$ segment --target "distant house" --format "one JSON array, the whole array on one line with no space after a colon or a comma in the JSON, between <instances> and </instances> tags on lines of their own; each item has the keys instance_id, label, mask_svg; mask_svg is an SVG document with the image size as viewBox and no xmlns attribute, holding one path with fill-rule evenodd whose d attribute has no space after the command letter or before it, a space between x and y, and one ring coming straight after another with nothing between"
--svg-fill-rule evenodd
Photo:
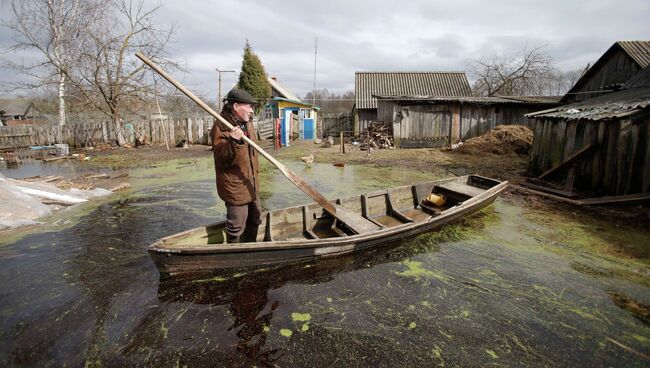
<instances>
[{"instance_id":1,"label":"distant house","mask_svg":"<svg viewBox=\"0 0 650 368\"><path fill-rule=\"evenodd\" d=\"M611 46L581 77L562 99L561 103L571 103L586 100L600 95L618 90L633 76L646 67L650 65L650 41L618 41Z\"/></svg>"},{"instance_id":2,"label":"distant house","mask_svg":"<svg viewBox=\"0 0 650 368\"><path fill-rule=\"evenodd\" d=\"M528 171L535 176L543 176L544 180L565 183L567 191L573 188L598 195L623 195L650 192L650 65L630 78L620 91L609 93L570 104L526 115L534 120L535 132Z\"/></svg>"},{"instance_id":3,"label":"distant house","mask_svg":"<svg viewBox=\"0 0 650 368\"><path fill-rule=\"evenodd\" d=\"M505 96L501 97L415 96L406 96L374 95L378 105L376 121L391 122L395 147L407 148L435 147L468 139L483 134L498 125L513 124L528 126L528 119L523 115L542 109L557 106L560 96Z\"/></svg>"},{"instance_id":4,"label":"distant house","mask_svg":"<svg viewBox=\"0 0 650 368\"><path fill-rule=\"evenodd\" d=\"M42 119L38 119L40 112L35 106L32 101L24 99L4 99L0 101L0 119L5 126L20 125L42 124L43 123Z\"/></svg>"},{"instance_id":5,"label":"distant house","mask_svg":"<svg viewBox=\"0 0 650 368\"><path fill-rule=\"evenodd\" d=\"M378 108L376 96L429 96L433 97L440 96L471 97L471 88L464 72L355 72L355 105L353 109L355 124L355 132L363 131L367 126L369 122L378 121L377 108Z\"/></svg>"},{"instance_id":6,"label":"distant house","mask_svg":"<svg viewBox=\"0 0 650 368\"><path fill-rule=\"evenodd\" d=\"M267 104L261 116L260 127L260 137L264 139L274 137L276 142L276 146L289 146L291 141L298 139L312 140L316 138L318 134L318 114L320 107L303 101L288 89L279 83L277 77L267 77L272 89L272 98Z\"/></svg>"}]
</instances>

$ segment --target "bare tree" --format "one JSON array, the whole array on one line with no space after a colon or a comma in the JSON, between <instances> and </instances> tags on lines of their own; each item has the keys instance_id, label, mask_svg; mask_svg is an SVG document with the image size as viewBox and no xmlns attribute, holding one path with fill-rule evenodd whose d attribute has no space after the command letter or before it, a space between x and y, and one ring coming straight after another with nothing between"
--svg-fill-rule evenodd
<instances>
[{"instance_id":1,"label":"bare tree","mask_svg":"<svg viewBox=\"0 0 650 368\"><path fill-rule=\"evenodd\" d=\"M153 81L144 64L134 57L135 51L141 51L151 58L164 65L170 65L170 63L159 60L165 56L165 49L173 33L174 26L164 27L155 22L155 14L161 5L145 8L144 0L118 0L110 1L113 11L105 15L102 21L95 24L88 32L91 41L82 54L71 75L76 88L91 105L110 118L115 128L118 145L125 145L124 127L122 116L127 105L135 105L137 101L143 101L152 91Z\"/></svg>"},{"instance_id":2,"label":"bare tree","mask_svg":"<svg viewBox=\"0 0 650 368\"><path fill-rule=\"evenodd\" d=\"M544 50L543 46L530 49L524 48L519 56L512 57L494 56L488 60L483 58L468 60L470 74L475 80L473 88L475 95L489 96L500 95L527 95L534 94L540 90L540 84L551 73L556 71L551 58Z\"/></svg>"},{"instance_id":3,"label":"bare tree","mask_svg":"<svg viewBox=\"0 0 650 368\"><path fill-rule=\"evenodd\" d=\"M530 92L536 95L554 95L556 96L563 95L571 89L583 73L583 69L575 69L577 70L563 71L554 70L550 72L544 77L539 80L535 89Z\"/></svg>"},{"instance_id":4,"label":"bare tree","mask_svg":"<svg viewBox=\"0 0 650 368\"><path fill-rule=\"evenodd\" d=\"M30 63L18 62L6 59L5 64L22 74L32 77L32 82L22 82L9 86L13 88L36 88L58 83L59 111L59 128L65 124L65 110L66 82L73 64L77 61L86 42L85 31L101 17L101 3L96 0L14 0L11 4L12 18L2 24L13 32L14 38L14 44L9 50L10 54L23 51L37 51L38 57Z\"/></svg>"},{"instance_id":5,"label":"bare tree","mask_svg":"<svg viewBox=\"0 0 650 368\"><path fill-rule=\"evenodd\" d=\"M354 104L354 91L350 90L340 94L330 93L326 88L321 90L312 91L308 92L303 99L305 101L315 101L315 104L321 107L323 113L341 113L350 112Z\"/></svg>"}]
</instances>

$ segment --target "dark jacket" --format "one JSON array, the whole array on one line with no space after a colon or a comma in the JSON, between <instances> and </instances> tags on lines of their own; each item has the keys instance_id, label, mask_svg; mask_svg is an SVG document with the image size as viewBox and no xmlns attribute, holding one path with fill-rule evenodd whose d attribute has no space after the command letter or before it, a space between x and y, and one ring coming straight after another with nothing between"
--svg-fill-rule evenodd
<instances>
[{"instance_id":1,"label":"dark jacket","mask_svg":"<svg viewBox=\"0 0 650 368\"><path fill-rule=\"evenodd\" d=\"M227 205L242 205L254 201L259 192L259 181L258 174L259 168L258 153L247 142L239 143L230 138L230 132L222 123L216 120L211 131L212 145L215 167L217 189L219 196ZM222 111L221 115L233 126L237 126L236 118L229 112ZM246 127L251 139L255 141L256 134L252 122L247 122Z\"/></svg>"}]
</instances>

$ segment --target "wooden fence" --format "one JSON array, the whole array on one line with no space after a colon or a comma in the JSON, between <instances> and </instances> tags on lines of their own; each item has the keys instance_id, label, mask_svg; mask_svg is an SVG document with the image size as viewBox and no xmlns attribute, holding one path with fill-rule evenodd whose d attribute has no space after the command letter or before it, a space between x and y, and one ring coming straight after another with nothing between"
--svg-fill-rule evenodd
<instances>
[{"instance_id":1,"label":"wooden fence","mask_svg":"<svg viewBox=\"0 0 650 368\"><path fill-rule=\"evenodd\" d=\"M116 142L115 126L109 121L68 124L62 128L61 139L57 141L58 129L57 125L42 126L24 125L4 127L0 127L0 148L5 150L33 146L44 146L56 143L65 143L72 147L79 147L92 146L102 143ZM156 144L164 144L166 136L169 144L172 145L185 138L188 143L199 144L210 144L209 132L213 123L213 117L199 117L174 120L155 120L131 122L124 124L124 135L127 143L134 144L136 137L143 134L147 141Z\"/></svg>"},{"instance_id":2,"label":"wooden fence","mask_svg":"<svg viewBox=\"0 0 650 368\"><path fill-rule=\"evenodd\" d=\"M322 114L322 136L325 137L329 135L338 136L339 132L344 131L354 131L354 122L353 118L351 114L342 113L340 114Z\"/></svg>"}]
</instances>

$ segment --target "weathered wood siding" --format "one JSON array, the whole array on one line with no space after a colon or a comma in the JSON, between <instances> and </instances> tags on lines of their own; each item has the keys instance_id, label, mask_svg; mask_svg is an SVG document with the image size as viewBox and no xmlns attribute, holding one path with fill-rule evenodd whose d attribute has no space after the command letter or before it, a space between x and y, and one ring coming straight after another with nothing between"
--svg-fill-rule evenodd
<instances>
[{"instance_id":1,"label":"weathered wood siding","mask_svg":"<svg viewBox=\"0 0 650 368\"><path fill-rule=\"evenodd\" d=\"M459 139L464 140L481 135L494 128L498 125L523 125L532 128L528 119L524 115L528 113L545 109L545 106L516 104L508 105L488 105L464 104L460 106L460 136L453 136L454 141Z\"/></svg>"},{"instance_id":2,"label":"weathered wood siding","mask_svg":"<svg viewBox=\"0 0 650 368\"><path fill-rule=\"evenodd\" d=\"M156 144L164 144L166 135L170 145L186 138L189 143L200 144L209 144L209 132L213 123L213 118L190 118L164 122L165 126L164 132L160 120L132 122L134 130L146 137L147 141ZM0 127L0 149L7 148L18 148L39 145L49 145L57 143L57 126L11 126L9 127ZM116 141L115 130L112 123L106 122L67 124L62 128L62 143L66 143L72 147L79 147L90 146L100 143ZM125 129L125 137L128 143L134 144L136 133L129 129Z\"/></svg>"},{"instance_id":3,"label":"weathered wood siding","mask_svg":"<svg viewBox=\"0 0 650 368\"><path fill-rule=\"evenodd\" d=\"M378 121L377 118L377 109L356 109L355 112L355 132L362 132L367 129L368 124L372 122Z\"/></svg>"},{"instance_id":4,"label":"weathered wood siding","mask_svg":"<svg viewBox=\"0 0 650 368\"><path fill-rule=\"evenodd\" d=\"M545 109L546 105L518 104L505 104L489 105L450 103L435 103L407 104L403 102L390 100L379 100L376 121L392 122L396 146L400 147L403 140L438 140L443 139L452 143L481 135L499 125L522 125L534 128L524 114Z\"/></svg>"},{"instance_id":5,"label":"weathered wood siding","mask_svg":"<svg viewBox=\"0 0 650 368\"><path fill-rule=\"evenodd\" d=\"M618 195L650 192L650 115L636 119L600 121L536 119L533 123L536 129L530 156L529 173L536 176L561 163L574 153L589 144L598 144L598 148L588 157L577 162L574 185L576 189L600 195ZM564 181L567 173L563 171L548 179L560 182Z\"/></svg>"},{"instance_id":6,"label":"weathered wood siding","mask_svg":"<svg viewBox=\"0 0 650 368\"><path fill-rule=\"evenodd\" d=\"M399 112L401 118L400 123L400 136L402 140L407 139L434 139L449 138L451 126L451 113L449 105L412 105L410 106L402 106Z\"/></svg>"},{"instance_id":7,"label":"weathered wood siding","mask_svg":"<svg viewBox=\"0 0 650 368\"><path fill-rule=\"evenodd\" d=\"M601 95L603 93L587 93L590 91L597 91L601 90L605 87L617 84L622 84L626 82L635 74L640 70L639 66L624 52L619 49L599 67L587 81L568 96L566 102L570 103L584 100Z\"/></svg>"}]
</instances>

